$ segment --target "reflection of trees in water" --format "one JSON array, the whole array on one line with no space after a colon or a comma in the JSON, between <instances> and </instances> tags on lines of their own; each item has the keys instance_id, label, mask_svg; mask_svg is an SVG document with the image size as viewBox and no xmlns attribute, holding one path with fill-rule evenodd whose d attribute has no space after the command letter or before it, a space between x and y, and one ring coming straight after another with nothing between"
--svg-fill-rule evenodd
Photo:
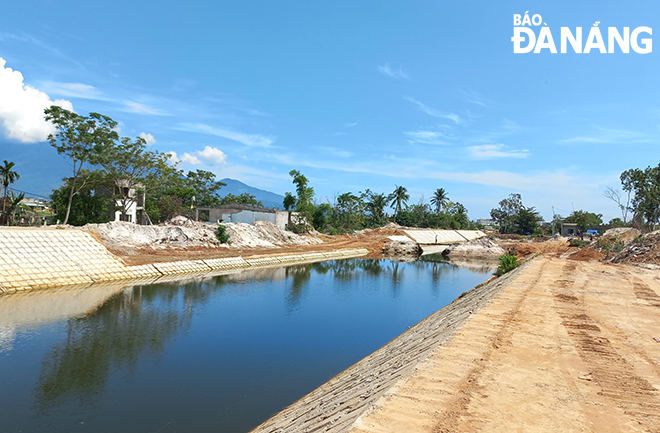
<instances>
[{"instance_id":1,"label":"reflection of trees in water","mask_svg":"<svg viewBox=\"0 0 660 433\"><path fill-rule=\"evenodd\" d=\"M223 278L218 276L212 284L198 282L161 284L127 289L110 299L89 316L79 319L70 319L67 324L67 335L65 340L53 346L44 358L38 384L35 391L40 411L72 397L84 404L102 392L111 370L125 367L134 372L141 354L157 355L163 352L166 344L175 336L179 329L187 329L190 325L195 305L206 301L211 294L223 286Z\"/></svg>"}]
</instances>

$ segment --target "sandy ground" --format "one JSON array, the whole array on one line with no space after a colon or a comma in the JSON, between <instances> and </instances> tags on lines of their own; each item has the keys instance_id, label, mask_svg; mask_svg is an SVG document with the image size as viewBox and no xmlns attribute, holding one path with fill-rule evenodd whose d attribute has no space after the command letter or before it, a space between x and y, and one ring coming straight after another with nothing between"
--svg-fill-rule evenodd
<instances>
[{"instance_id":1,"label":"sandy ground","mask_svg":"<svg viewBox=\"0 0 660 433\"><path fill-rule=\"evenodd\" d=\"M393 229L376 229L365 235L319 236L324 242L320 244L306 245L279 246L273 248L255 247L233 248L219 248L199 246L195 247L178 248L170 246L166 248L140 248L130 251L115 249L107 245L106 246L111 252L121 258L127 265L138 265L150 263L214 258L234 257L241 256L245 258L254 257L263 257L271 255L333 251L340 249L365 248L371 252L365 258L381 258L383 246L389 240L387 236L402 234L401 230ZM99 236L93 232L88 232L98 240L103 243Z\"/></svg>"},{"instance_id":2,"label":"sandy ground","mask_svg":"<svg viewBox=\"0 0 660 433\"><path fill-rule=\"evenodd\" d=\"M628 266L544 256L529 263L515 279L508 284L492 302L477 313L445 344L436 349L409 374L377 401L372 410L360 417L349 431L354 433L389 432L660 432L660 294L660 272Z\"/></svg>"}]
</instances>

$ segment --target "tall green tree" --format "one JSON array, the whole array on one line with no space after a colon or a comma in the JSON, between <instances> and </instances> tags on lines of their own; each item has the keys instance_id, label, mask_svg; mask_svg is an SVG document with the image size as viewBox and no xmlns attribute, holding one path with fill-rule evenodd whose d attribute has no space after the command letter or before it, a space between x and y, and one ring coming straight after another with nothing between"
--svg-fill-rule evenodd
<instances>
[{"instance_id":1,"label":"tall green tree","mask_svg":"<svg viewBox=\"0 0 660 433\"><path fill-rule=\"evenodd\" d=\"M77 190L78 182L84 166L89 160L93 153L103 146L110 146L119 137L116 131L117 123L107 116L96 113L91 113L85 117L54 105L45 110L45 119L53 124L57 130L55 134L49 134L48 140L58 153L70 158L73 172L64 224L68 223L73 196Z\"/></svg>"},{"instance_id":2,"label":"tall green tree","mask_svg":"<svg viewBox=\"0 0 660 433\"><path fill-rule=\"evenodd\" d=\"M81 177L84 181L80 183L72 199L68 223L75 226L81 226L90 223L104 223L109 221L110 216L109 211L112 200L108 197L97 193L103 186L103 179L104 175L101 171L97 170L89 173L85 172ZM50 196L51 202L50 206L54 210L57 221L63 221L66 215L69 195L71 188L70 184L71 178L65 178L61 187L53 190Z\"/></svg>"},{"instance_id":3,"label":"tall green tree","mask_svg":"<svg viewBox=\"0 0 660 433\"><path fill-rule=\"evenodd\" d=\"M388 199L392 201L390 205L395 208L394 222L396 222L396 217L403 207L407 205L407 201L409 200L410 196L407 191L406 187L395 185L395 189L390 195Z\"/></svg>"},{"instance_id":4,"label":"tall green tree","mask_svg":"<svg viewBox=\"0 0 660 433\"><path fill-rule=\"evenodd\" d=\"M624 189L632 194L631 208L633 215L633 222L639 225L645 225L653 231L660 220L660 164L656 167L648 167L644 170L638 169L631 169L622 173L620 178Z\"/></svg>"},{"instance_id":5,"label":"tall green tree","mask_svg":"<svg viewBox=\"0 0 660 433\"><path fill-rule=\"evenodd\" d=\"M370 214L371 226L378 226L382 225L385 219L384 210L388 203L388 199L386 195L381 193L380 194L370 193L367 198L366 206L367 210Z\"/></svg>"},{"instance_id":6,"label":"tall green tree","mask_svg":"<svg viewBox=\"0 0 660 433\"><path fill-rule=\"evenodd\" d=\"M2 180L3 193L2 194L3 197L7 197L8 189L9 185L13 183L21 177L17 172L13 170L15 163L4 160L4 165L0 166L0 177Z\"/></svg>"},{"instance_id":7,"label":"tall green tree","mask_svg":"<svg viewBox=\"0 0 660 433\"><path fill-rule=\"evenodd\" d=\"M432 197L430 201L433 206L434 204L436 213L439 214L443 210L445 206L449 201L446 191L442 188L437 188L434 192Z\"/></svg>"},{"instance_id":8,"label":"tall green tree","mask_svg":"<svg viewBox=\"0 0 660 433\"><path fill-rule=\"evenodd\" d=\"M516 230L516 220L518 213L523 207L521 195L513 192L509 197L504 199L499 202L499 207L491 210L490 214L493 219L496 220L499 226L500 233L514 233Z\"/></svg>"},{"instance_id":9,"label":"tall green tree","mask_svg":"<svg viewBox=\"0 0 660 433\"><path fill-rule=\"evenodd\" d=\"M125 136L119 143L109 143L96 149L92 157L92 163L102 166L106 174L106 186L111 193L117 208L121 212L122 220L126 220L127 210L139 201L141 195L157 189L162 186L177 170L168 163L170 155L156 151L147 150L145 139L138 137L134 140Z\"/></svg>"}]
</instances>

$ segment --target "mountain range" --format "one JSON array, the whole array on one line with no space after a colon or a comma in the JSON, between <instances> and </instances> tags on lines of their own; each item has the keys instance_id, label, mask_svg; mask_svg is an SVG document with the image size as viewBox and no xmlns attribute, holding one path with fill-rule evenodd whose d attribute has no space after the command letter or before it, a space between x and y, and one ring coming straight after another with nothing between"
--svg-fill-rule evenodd
<instances>
[{"instance_id":1,"label":"mountain range","mask_svg":"<svg viewBox=\"0 0 660 433\"><path fill-rule=\"evenodd\" d=\"M284 196L268 191L256 188L234 179L225 178L220 180L227 185L220 188L219 195L222 197L230 193L237 196L241 194L246 193L253 195L257 200L261 201L266 208L273 208L282 209Z\"/></svg>"}]
</instances>

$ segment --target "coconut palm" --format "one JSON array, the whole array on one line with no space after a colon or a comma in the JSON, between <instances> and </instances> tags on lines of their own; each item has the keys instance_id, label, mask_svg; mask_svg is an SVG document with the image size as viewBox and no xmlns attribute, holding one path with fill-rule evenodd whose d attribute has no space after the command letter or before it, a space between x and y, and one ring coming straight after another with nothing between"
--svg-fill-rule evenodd
<instances>
[{"instance_id":1,"label":"coconut palm","mask_svg":"<svg viewBox=\"0 0 660 433\"><path fill-rule=\"evenodd\" d=\"M445 190L443 188L439 188L434 192L430 201L433 206L434 204L437 213L439 214L442 209L444 209L449 200Z\"/></svg>"},{"instance_id":2,"label":"coconut palm","mask_svg":"<svg viewBox=\"0 0 660 433\"><path fill-rule=\"evenodd\" d=\"M394 207L395 211L394 222L396 222L396 216L407 203L407 201L410 197L405 187L395 185L395 189L391 195L390 193L389 199L392 200L390 206Z\"/></svg>"},{"instance_id":3,"label":"coconut palm","mask_svg":"<svg viewBox=\"0 0 660 433\"><path fill-rule=\"evenodd\" d=\"M15 166L15 163L4 160L4 166L0 166L0 178L2 179L3 193L3 197L7 197L8 187L11 183L13 183L20 178L20 175L16 172L11 169Z\"/></svg>"},{"instance_id":4,"label":"coconut palm","mask_svg":"<svg viewBox=\"0 0 660 433\"><path fill-rule=\"evenodd\" d=\"M385 206L387 206L387 197L383 194L372 194L370 200L367 204L368 209L374 217L378 220L382 220L384 216L383 211Z\"/></svg>"}]
</instances>

